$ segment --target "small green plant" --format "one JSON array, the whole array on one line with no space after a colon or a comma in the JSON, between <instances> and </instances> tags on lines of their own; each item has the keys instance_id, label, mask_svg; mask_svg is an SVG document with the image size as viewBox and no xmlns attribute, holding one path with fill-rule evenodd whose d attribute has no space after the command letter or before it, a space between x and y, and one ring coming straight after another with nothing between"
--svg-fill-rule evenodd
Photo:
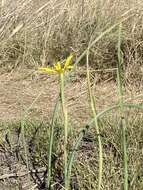
<instances>
[{"instance_id":1,"label":"small green plant","mask_svg":"<svg viewBox=\"0 0 143 190\"><path fill-rule=\"evenodd\" d=\"M68 140L68 115L65 101L64 86L64 80L65 71L66 71L73 68L73 64L72 66L71 63L73 57L71 54L66 60L63 66L61 62L57 62L54 66L54 67L39 68L39 71L48 73L49 74L58 74L60 79L60 94L62 109L63 113L64 127L64 175L65 189L67 190L69 189L68 166L68 154L67 150ZM48 188L50 188L50 184L51 168L51 157L52 149L53 133L53 129L51 132L51 137L49 151L50 155L49 153L50 158L49 160L48 177Z\"/></svg>"}]
</instances>

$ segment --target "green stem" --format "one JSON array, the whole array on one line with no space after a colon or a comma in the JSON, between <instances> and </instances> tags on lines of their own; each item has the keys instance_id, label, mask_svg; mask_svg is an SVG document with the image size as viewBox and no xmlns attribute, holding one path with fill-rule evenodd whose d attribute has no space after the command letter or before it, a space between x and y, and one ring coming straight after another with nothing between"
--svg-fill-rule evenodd
<instances>
[{"instance_id":1,"label":"green stem","mask_svg":"<svg viewBox=\"0 0 143 190\"><path fill-rule=\"evenodd\" d=\"M67 111L65 103L64 88L64 75L62 72L60 75L60 85L61 99L62 107L64 118L64 177L65 185L65 189L68 190L68 186L69 186L67 174L68 164L67 152L67 148L68 132L68 118Z\"/></svg>"},{"instance_id":2,"label":"green stem","mask_svg":"<svg viewBox=\"0 0 143 190\"><path fill-rule=\"evenodd\" d=\"M122 126L121 125L122 129L122 140L123 154L123 159L124 173L124 190L128 190L128 160L127 149L126 134L126 124L125 119L123 119L121 120L122 124L121 122Z\"/></svg>"},{"instance_id":3,"label":"green stem","mask_svg":"<svg viewBox=\"0 0 143 190\"><path fill-rule=\"evenodd\" d=\"M128 190L128 168L127 151L126 134L126 122L124 118L124 107L123 92L122 83L122 79L121 72L122 74L121 67L123 63L123 61L121 49L121 40L122 26L122 22L119 26L118 41L118 56L117 71L117 75L118 89L118 93L120 109L119 111L120 111L121 124L122 138L123 154L123 178L124 186L124 190Z\"/></svg>"},{"instance_id":4,"label":"green stem","mask_svg":"<svg viewBox=\"0 0 143 190\"><path fill-rule=\"evenodd\" d=\"M22 119L21 124L21 130L22 138L24 149L24 151L26 163L27 170L29 171L29 163L28 159L27 146L25 136L25 123L24 119ZM28 173L28 178L30 182L30 176Z\"/></svg>"},{"instance_id":5,"label":"green stem","mask_svg":"<svg viewBox=\"0 0 143 190\"><path fill-rule=\"evenodd\" d=\"M99 167L98 182L98 190L100 190L101 189L102 179L103 162L103 155L102 144L101 137L100 135L98 122L96 110L96 103L94 98L92 94L91 86L90 77L89 67L88 52L87 53L87 78L88 88L90 100L90 103L93 115L95 125L96 129L96 132L98 137L99 153Z\"/></svg>"},{"instance_id":6,"label":"green stem","mask_svg":"<svg viewBox=\"0 0 143 190\"><path fill-rule=\"evenodd\" d=\"M51 188L51 180L52 166L51 167L52 159L52 150L53 146L54 132L54 125L56 117L57 113L56 115L58 109L59 101L59 96L58 96L54 109L53 114L51 126L50 131L50 140L49 145L48 160L48 190L52 189Z\"/></svg>"}]
</instances>

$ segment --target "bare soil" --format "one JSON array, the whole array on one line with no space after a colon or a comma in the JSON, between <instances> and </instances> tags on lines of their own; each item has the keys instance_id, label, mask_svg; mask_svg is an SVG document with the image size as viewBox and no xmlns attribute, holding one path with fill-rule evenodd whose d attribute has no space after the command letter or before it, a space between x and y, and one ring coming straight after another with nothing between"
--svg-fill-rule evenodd
<instances>
[{"instance_id":1,"label":"bare soil","mask_svg":"<svg viewBox=\"0 0 143 190\"><path fill-rule=\"evenodd\" d=\"M50 76L43 74L36 73L35 70L28 69L30 70L24 70L1 74L0 77L0 121L11 121L20 120L24 116L28 118L42 119L46 119L50 117L57 97L59 92L58 81L58 76ZM80 124L87 120L90 114L89 107L87 87L86 80L85 76L80 76L77 70L77 75L71 76L65 88L66 98L71 119L78 124ZM117 102L117 89L115 81L109 79L104 81L100 81L99 77L96 73L92 76L93 88L97 103L98 111L104 108ZM139 91L135 90L135 88L126 88L124 100L128 102L141 103L143 100L143 89Z\"/></svg>"}]
</instances>

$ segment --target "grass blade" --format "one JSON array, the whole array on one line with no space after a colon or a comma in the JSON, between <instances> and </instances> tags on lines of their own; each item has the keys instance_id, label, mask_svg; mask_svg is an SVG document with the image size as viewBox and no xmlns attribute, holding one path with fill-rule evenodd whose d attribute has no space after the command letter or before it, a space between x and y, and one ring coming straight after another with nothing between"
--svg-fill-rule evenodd
<instances>
[{"instance_id":1,"label":"grass blade","mask_svg":"<svg viewBox=\"0 0 143 190\"><path fill-rule=\"evenodd\" d=\"M90 100L90 104L94 120L94 124L95 124L98 141L99 151L99 160L98 162L99 166L98 181L98 190L100 190L101 189L102 181L103 160L103 156L102 143L100 134L98 121L97 117L96 108L96 103L92 93L90 78L89 65L89 51L87 51L87 65L86 63L87 69L87 81L89 96Z\"/></svg>"},{"instance_id":2,"label":"grass blade","mask_svg":"<svg viewBox=\"0 0 143 190\"><path fill-rule=\"evenodd\" d=\"M121 48L121 38L122 28L122 24L119 25L118 40L118 54L117 71L117 77L118 89L119 105L120 105L119 109L120 115L121 125L120 125L122 133L122 139L121 139L123 146L123 176L124 190L128 190L128 168L127 153L126 136L125 130L126 132L126 126L124 116L124 111L123 94L122 83L122 79L121 72L122 74L121 67L123 63Z\"/></svg>"},{"instance_id":3,"label":"grass blade","mask_svg":"<svg viewBox=\"0 0 143 190\"><path fill-rule=\"evenodd\" d=\"M57 113L59 106L59 95L56 101L56 104L55 104L53 113L51 125L50 132L50 140L49 144L48 159L48 189L50 190L51 188L51 180L52 166L51 167L52 159L52 149L53 145L54 133L54 126L57 114Z\"/></svg>"}]
</instances>

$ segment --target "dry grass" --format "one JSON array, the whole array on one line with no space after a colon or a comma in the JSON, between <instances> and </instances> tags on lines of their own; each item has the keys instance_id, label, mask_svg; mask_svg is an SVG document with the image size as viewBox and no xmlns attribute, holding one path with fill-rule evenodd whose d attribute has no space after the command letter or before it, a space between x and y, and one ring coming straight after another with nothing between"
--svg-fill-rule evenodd
<instances>
[{"instance_id":1,"label":"dry grass","mask_svg":"<svg viewBox=\"0 0 143 190\"><path fill-rule=\"evenodd\" d=\"M143 20L143 2L140 0L127 0L116 1L110 0L105 2L101 0L100 1L94 0L74 0L73 2L69 0L63 1L53 0L43 1L27 0L23 1L19 0L15 0L12 4L10 0L3 0L1 6L0 29L0 39L1 43L0 56L0 65L4 65L10 70L18 65L31 67L39 65L45 65L52 62L57 59L66 57L69 52L73 52L77 58L87 47L90 41L96 38L99 34L122 18L129 17L124 23L122 49L124 57L124 65L123 67L127 84L131 83L131 85L135 83L140 87L142 79L143 69L143 59L142 55L143 45L143 35L142 37L143 28L142 24ZM111 33L107 35L91 49L90 63L94 68L99 69L112 68L116 67L117 57L116 53L117 39L117 33L115 28ZM84 64L84 59L82 59L81 64Z\"/></svg>"}]
</instances>

